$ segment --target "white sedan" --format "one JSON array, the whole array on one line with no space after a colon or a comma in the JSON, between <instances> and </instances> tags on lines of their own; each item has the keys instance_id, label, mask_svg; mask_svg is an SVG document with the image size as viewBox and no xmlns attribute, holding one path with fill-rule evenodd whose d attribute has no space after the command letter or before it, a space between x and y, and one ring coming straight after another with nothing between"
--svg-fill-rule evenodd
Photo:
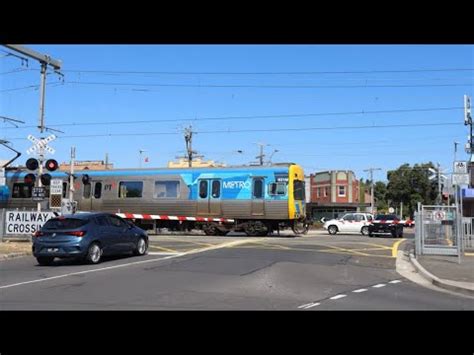
<instances>
[{"instance_id":1,"label":"white sedan","mask_svg":"<svg viewBox=\"0 0 474 355\"><path fill-rule=\"evenodd\" d=\"M342 218L338 219L334 219L324 222L323 228L327 230L329 234L334 235L338 233L355 233L364 235L368 235L369 233L368 227L374 218L372 214L366 213L346 213Z\"/></svg>"}]
</instances>

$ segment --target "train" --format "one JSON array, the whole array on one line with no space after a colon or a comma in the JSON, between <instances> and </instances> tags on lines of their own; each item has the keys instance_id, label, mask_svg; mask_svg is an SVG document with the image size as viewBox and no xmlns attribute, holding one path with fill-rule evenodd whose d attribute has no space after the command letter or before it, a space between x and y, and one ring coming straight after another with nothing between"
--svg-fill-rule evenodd
<instances>
[{"instance_id":1,"label":"train","mask_svg":"<svg viewBox=\"0 0 474 355\"><path fill-rule=\"evenodd\" d=\"M135 223L144 229L159 228L166 228L174 230L188 230L199 229L208 235L225 235L232 231L243 232L251 236L261 236L289 228L298 234L307 232L305 197L305 184L303 167L294 163L282 163L269 166L244 166L228 167L115 169L103 170L82 170L75 173L73 198L77 203L77 211L97 211L117 213L127 218L133 218ZM6 175L6 184L0 194L0 208L17 209L34 209L37 202L33 201L31 196L33 184L24 178L30 171L24 170L7 170ZM63 197L67 197L69 188L69 174L63 171L50 172L51 178L63 180ZM49 186L46 186L46 196L49 196Z\"/></svg>"}]
</instances>

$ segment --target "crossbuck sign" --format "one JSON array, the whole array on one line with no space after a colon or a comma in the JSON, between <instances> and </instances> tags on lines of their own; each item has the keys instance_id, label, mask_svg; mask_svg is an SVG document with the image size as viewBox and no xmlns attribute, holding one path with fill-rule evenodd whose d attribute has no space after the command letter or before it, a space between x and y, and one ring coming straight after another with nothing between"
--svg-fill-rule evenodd
<instances>
[{"instance_id":1,"label":"crossbuck sign","mask_svg":"<svg viewBox=\"0 0 474 355\"><path fill-rule=\"evenodd\" d=\"M35 144L26 151L28 155L29 154L35 153L39 150L43 150L53 154L55 153L55 150L47 145L49 142L53 141L57 137L53 134L43 139L38 139L32 135L28 135L27 139L34 143Z\"/></svg>"}]
</instances>

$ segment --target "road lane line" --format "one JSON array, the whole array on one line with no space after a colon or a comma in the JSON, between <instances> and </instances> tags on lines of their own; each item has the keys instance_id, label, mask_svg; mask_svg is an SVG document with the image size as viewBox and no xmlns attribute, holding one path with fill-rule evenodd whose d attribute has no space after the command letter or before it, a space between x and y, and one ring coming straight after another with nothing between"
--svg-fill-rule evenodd
<instances>
[{"instance_id":1,"label":"road lane line","mask_svg":"<svg viewBox=\"0 0 474 355\"><path fill-rule=\"evenodd\" d=\"M174 253L178 253L178 251L176 250L171 249L155 245L151 244L150 243L149 248L158 249L165 251L166 251Z\"/></svg>"},{"instance_id":2,"label":"road lane line","mask_svg":"<svg viewBox=\"0 0 474 355\"><path fill-rule=\"evenodd\" d=\"M401 280L391 280L393 281L389 281L389 283L394 284L402 282Z\"/></svg>"},{"instance_id":3,"label":"road lane line","mask_svg":"<svg viewBox=\"0 0 474 355\"><path fill-rule=\"evenodd\" d=\"M376 288L380 288L386 286L385 284L376 284L378 285L374 285L371 287Z\"/></svg>"},{"instance_id":4,"label":"road lane line","mask_svg":"<svg viewBox=\"0 0 474 355\"><path fill-rule=\"evenodd\" d=\"M177 252L171 252L173 253L169 252L148 252L148 255L175 255L180 253Z\"/></svg>"},{"instance_id":5,"label":"road lane line","mask_svg":"<svg viewBox=\"0 0 474 355\"><path fill-rule=\"evenodd\" d=\"M363 289L360 289L352 291L352 292L357 293L365 292L369 290L367 289L361 288Z\"/></svg>"},{"instance_id":6,"label":"road lane line","mask_svg":"<svg viewBox=\"0 0 474 355\"><path fill-rule=\"evenodd\" d=\"M398 249L399 245L407 239L402 238L402 239L394 243L392 247L392 257L397 257Z\"/></svg>"},{"instance_id":7,"label":"road lane line","mask_svg":"<svg viewBox=\"0 0 474 355\"><path fill-rule=\"evenodd\" d=\"M313 304L314 303L306 303L308 304L303 304L305 305L298 306L299 309L304 308Z\"/></svg>"},{"instance_id":8,"label":"road lane line","mask_svg":"<svg viewBox=\"0 0 474 355\"><path fill-rule=\"evenodd\" d=\"M320 303L313 303L304 308L305 309L309 309L316 306L320 305Z\"/></svg>"},{"instance_id":9,"label":"road lane line","mask_svg":"<svg viewBox=\"0 0 474 355\"><path fill-rule=\"evenodd\" d=\"M4 289L22 285L43 282L55 279L84 274L107 270L122 268L127 266L144 264L148 263L153 262L175 258L182 256L213 250L221 248L232 247L236 245L252 242L261 240L257 238L255 239L241 240L225 243L220 244L216 246L199 249L192 250L181 253L179 253L161 258L157 258L146 260L139 261L107 267L81 271L77 272L60 275L44 278L22 282L8 285L0 286L0 289Z\"/></svg>"},{"instance_id":10,"label":"road lane line","mask_svg":"<svg viewBox=\"0 0 474 355\"><path fill-rule=\"evenodd\" d=\"M339 294L339 295L334 296L329 299L334 300L335 300L346 297L348 295L343 294Z\"/></svg>"}]
</instances>

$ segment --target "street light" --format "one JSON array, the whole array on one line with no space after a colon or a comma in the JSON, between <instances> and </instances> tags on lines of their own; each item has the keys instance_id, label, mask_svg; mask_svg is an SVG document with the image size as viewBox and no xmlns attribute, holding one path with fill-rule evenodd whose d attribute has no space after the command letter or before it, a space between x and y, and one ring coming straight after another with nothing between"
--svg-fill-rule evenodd
<instances>
[{"instance_id":1,"label":"street light","mask_svg":"<svg viewBox=\"0 0 474 355\"><path fill-rule=\"evenodd\" d=\"M142 166L142 153L146 152L146 150L140 149L139 152L139 168L143 167Z\"/></svg>"}]
</instances>

